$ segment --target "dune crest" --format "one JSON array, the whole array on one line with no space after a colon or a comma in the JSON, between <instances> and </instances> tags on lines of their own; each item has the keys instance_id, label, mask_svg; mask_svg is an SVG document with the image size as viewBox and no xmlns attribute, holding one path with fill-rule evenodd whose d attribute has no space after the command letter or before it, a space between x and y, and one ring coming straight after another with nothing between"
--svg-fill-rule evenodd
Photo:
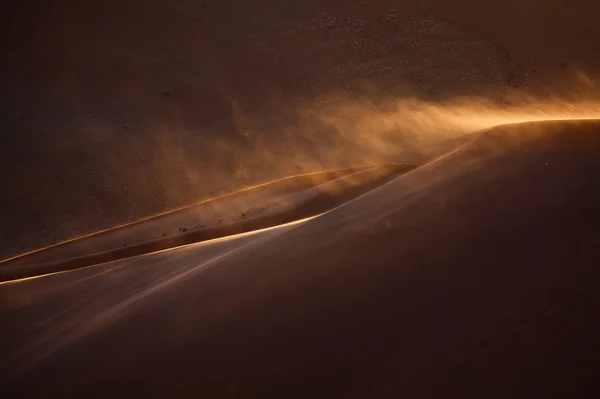
<instances>
[{"instance_id":1,"label":"dune crest","mask_svg":"<svg viewBox=\"0 0 600 399\"><path fill-rule=\"evenodd\" d=\"M600 327L598 315L600 239L600 120L539 122L505 125L485 130L461 148L373 190L321 216L286 229L208 245L191 246L31 280L0 285L0 310L4 320L17 328L7 331L0 344L3 375L12 376L6 393L25 397L34 392L62 392L67 382L73 397L107 394L118 387L125 394L141 393L149 377L162 381L146 393L153 396L195 394L217 397L226 394L231 384L249 397L387 397L392 396L435 397L452 392L462 395L507 397L514 393L571 394L574 385L587 393L595 388L596 369L590 365ZM46 321L43 329L23 329L36 323L42 310ZM187 373L204 378L182 378Z\"/></svg>"}]
</instances>

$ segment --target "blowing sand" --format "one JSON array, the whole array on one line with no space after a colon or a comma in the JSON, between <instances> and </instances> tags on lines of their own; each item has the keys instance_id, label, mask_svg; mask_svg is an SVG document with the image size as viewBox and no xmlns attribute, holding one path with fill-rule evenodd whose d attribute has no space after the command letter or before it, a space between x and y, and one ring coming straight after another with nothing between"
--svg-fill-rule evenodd
<instances>
[{"instance_id":1,"label":"blowing sand","mask_svg":"<svg viewBox=\"0 0 600 399\"><path fill-rule=\"evenodd\" d=\"M0 144L0 184L2 191L0 218L1 259L148 217L283 177L376 162L424 162L428 147L446 133L445 121L440 121L427 140L406 124L392 130L393 140L379 140L377 126L357 134L327 122L333 117L348 122L345 104L372 103L378 112L407 97L435 103L466 95L476 107L485 98L495 102L527 103L535 108L540 99L565 105L555 97L581 101L597 94L596 78L600 69L596 47L598 6L594 0L489 0L484 3L472 0L332 1L231 1L227 2L111 0L96 3L7 0L4 43L5 53L0 67L5 93L0 115L3 133ZM419 108L407 107L400 113L418 121ZM331 115L331 102L342 108ZM488 127L512 121L507 119L493 122Z\"/></svg>"},{"instance_id":2,"label":"blowing sand","mask_svg":"<svg viewBox=\"0 0 600 399\"><path fill-rule=\"evenodd\" d=\"M597 309L600 279L597 266L600 217L600 121L574 121L505 125L486 131L458 151L405 175L326 214L277 234L259 235L210 246L194 246L107 265L0 286L2 320L16 329L5 331L2 342L5 375L17 378L4 383L8 397L108 395L116 390L125 395L149 396L338 397L510 397L592 395L598 392L595 341L600 329Z\"/></svg>"},{"instance_id":3,"label":"blowing sand","mask_svg":"<svg viewBox=\"0 0 600 399\"><path fill-rule=\"evenodd\" d=\"M426 163L422 166L318 217L295 225L216 242L201 243L24 281L0 284L0 393L2 397L215 397L274 398L339 397L598 397L600 258L600 130L598 101L600 4L593 0L278 1L108 0L100 2L7 0L0 75L4 76L0 144L0 257L4 258L159 214L284 177L367 164Z\"/></svg>"}]
</instances>

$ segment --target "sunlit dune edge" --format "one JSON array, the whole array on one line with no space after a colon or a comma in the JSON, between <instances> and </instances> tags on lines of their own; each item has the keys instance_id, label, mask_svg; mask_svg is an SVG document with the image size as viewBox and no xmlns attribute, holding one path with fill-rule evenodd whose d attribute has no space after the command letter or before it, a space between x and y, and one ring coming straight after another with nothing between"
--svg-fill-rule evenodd
<instances>
[{"instance_id":1,"label":"sunlit dune edge","mask_svg":"<svg viewBox=\"0 0 600 399\"><path fill-rule=\"evenodd\" d=\"M413 169L418 165L379 165L329 172L287 178L217 199L96 234L73 240L4 261L1 265L3 281L13 277L24 278L43 270L44 274L91 265L163 250L193 243L222 238L286 224L320 214L401 174ZM159 231L171 231L168 235Z\"/></svg>"}]
</instances>

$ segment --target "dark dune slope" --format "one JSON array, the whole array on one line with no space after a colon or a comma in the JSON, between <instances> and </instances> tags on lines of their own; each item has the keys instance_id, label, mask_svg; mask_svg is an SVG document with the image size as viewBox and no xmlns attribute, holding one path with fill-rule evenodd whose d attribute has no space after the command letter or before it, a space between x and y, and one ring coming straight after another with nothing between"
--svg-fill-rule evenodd
<instances>
[{"instance_id":1,"label":"dark dune slope","mask_svg":"<svg viewBox=\"0 0 600 399\"><path fill-rule=\"evenodd\" d=\"M600 245L600 121L570 121L501 126L490 130L457 152L406 175L316 219L276 237L241 249L216 260L211 268L182 278L149 294L132 305L123 304L107 316L93 307L78 327L81 334L6 387L7 397L60 397L107 396L114 393L138 397L373 397L579 397L593 394L599 377L597 339L600 334ZM78 280L77 272L0 287L2 316L25 322L35 322L36 292L49 283L57 287ZM79 289L111 283L111 290L131 289L131 279L109 273L90 281L81 279ZM57 288L45 309L60 308L62 290ZM28 297L30 307L17 305L17 297ZM94 306L104 299L99 293ZM86 311L87 301L78 311Z\"/></svg>"}]
</instances>

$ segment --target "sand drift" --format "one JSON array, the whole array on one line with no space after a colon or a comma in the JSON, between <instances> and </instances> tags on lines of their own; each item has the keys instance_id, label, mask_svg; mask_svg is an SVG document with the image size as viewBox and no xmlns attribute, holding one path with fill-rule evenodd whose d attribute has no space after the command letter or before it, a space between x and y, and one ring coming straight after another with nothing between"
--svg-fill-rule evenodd
<instances>
[{"instance_id":1,"label":"sand drift","mask_svg":"<svg viewBox=\"0 0 600 399\"><path fill-rule=\"evenodd\" d=\"M257 233L181 247L54 275L0 285L0 322L7 326L0 338L0 392L7 397L106 397L115 392L134 397L226 397L233 391L241 397L440 397L450 392L459 397L570 396L574 387L592 397L597 397L597 338L600 333L600 245L600 121L563 121L504 125L482 132L461 148L348 201L311 220ZM308 202L306 190L371 175L367 182L389 175L389 170L356 170L305 188L302 202L288 199L293 210Z\"/></svg>"},{"instance_id":2,"label":"sand drift","mask_svg":"<svg viewBox=\"0 0 600 399\"><path fill-rule=\"evenodd\" d=\"M0 285L0 313L3 325L12 326L0 336L0 390L5 397L105 397L118 390L122 395L151 397L228 396L233 385L242 397L439 397L452 391L456 397L507 397L528 392L549 396L569 396L575 387L589 394L597 379L600 289L600 173L600 121L564 121L506 125L484 131L467 144L444 157L408 172L385 185L373 183L369 191L313 219L271 230L162 251L51 276ZM287 199L292 210L310 202L308 192L347 193L347 180L362 182L359 187L398 175L383 167L352 171L293 191ZM178 229L177 213L142 222L138 225ZM81 241L102 248L92 237ZM70 251L85 250L73 241ZM180 210L181 215L192 215L192 210ZM49 256L42 251L27 256ZM151 235L161 230L147 227Z\"/></svg>"}]
</instances>

